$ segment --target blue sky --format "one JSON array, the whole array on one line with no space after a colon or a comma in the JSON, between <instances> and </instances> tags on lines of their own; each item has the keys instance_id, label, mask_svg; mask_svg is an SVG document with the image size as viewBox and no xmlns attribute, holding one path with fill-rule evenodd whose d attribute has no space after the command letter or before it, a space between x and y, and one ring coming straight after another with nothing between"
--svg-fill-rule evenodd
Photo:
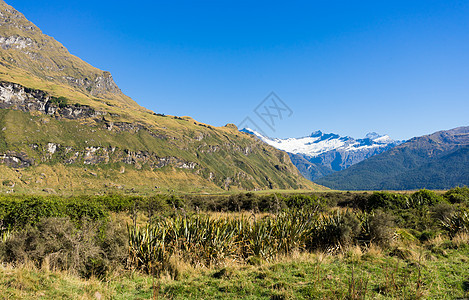
<instances>
[{"instance_id":1,"label":"blue sky","mask_svg":"<svg viewBox=\"0 0 469 300\"><path fill-rule=\"evenodd\" d=\"M399 140L469 124L469 1L199 1L55 1L6 0L46 33L64 44L71 53L99 68L110 71L123 91L143 106L160 113L191 116L199 121L219 126L229 123L238 124L248 116L268 135L274 137L303 137L316 130L360 137L373 130ZM273 90L294 113L274 123L273 130L264 124L254 112L255 107Z\"/></svg>"}]
</instances>

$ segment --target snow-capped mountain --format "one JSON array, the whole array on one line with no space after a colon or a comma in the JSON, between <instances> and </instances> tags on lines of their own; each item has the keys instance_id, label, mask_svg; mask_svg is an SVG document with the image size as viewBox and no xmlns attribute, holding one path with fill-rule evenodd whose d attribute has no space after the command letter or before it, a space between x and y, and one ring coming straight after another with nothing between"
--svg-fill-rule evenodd
<instances>
[{"instance_id":1,"label":"snow-capped mountain","mask_svg":"<svg viewBox=\"0 0 469 300\"><path fill-rule=\"evenodd\" d=\"M345 169L367 158L390 149L404 142L391 139L388 135L380 135L374 132L367 134L363 139L356 139L346 136L342 137L336 134L331 133L327 134L320 131L315 131L308 137L280 139L276 138L272 139L248 128L245 128L240 131L252 134L268 144L281 150L288 152L293 162L304 176L310 180L314 180L329 174L333 172Z\"/></svg>"}]
</instances>

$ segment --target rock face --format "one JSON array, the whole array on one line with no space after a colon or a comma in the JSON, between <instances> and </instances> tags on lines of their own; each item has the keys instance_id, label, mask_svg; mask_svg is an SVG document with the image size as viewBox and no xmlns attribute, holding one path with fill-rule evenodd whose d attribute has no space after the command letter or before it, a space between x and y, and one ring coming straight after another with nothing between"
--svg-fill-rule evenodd
<instances>
[{"instance_id":1,"label":"rock face","mask_svg":"<svg viewBox=\"0 0 469 300\"><path fill-rule=\"evenodd\" d=\"M96 147L92 146L83 148L80 148L53 143L48 143L44 145L33 144L29 146L36 151L38 155L42 156L41 162L46 162L53 161L65 164L75 164L90 165L114 163L123 163L139 167L146 166L152 169L156 169L170 166L181 169L194 169L199 166L197 163L188 161L175 157L160 157L155 153L147 151L132 151L125 149L119 149L115 147ZM10 151L5 156L4 163L10 166L18 168L30 166L34 164L34 160L28 159L25 153L20 154Z\"/></svg>"},{"instance_id":2,"label":"rock face","mask_svg":"<svg viewBox=\"0 0 469 300\"><path fill-rule=\"evenodd\" d=\"M28 89L18 84L11 83L7 82L0 82L0 109L14 109L24 111L40 111L46 113L46 105L49 101L51 97L44 92L35 90Z\"/></svg>"},{"instance_id":3,"label":"rock face","mask_svg":"<svg viewBox=\"0 0 469 300\"><path fill-rule=\"evenodd\" d=\"M0 152L0 164L4 164L10 167L17 168L21 168L28 167L34 164L34 160L28 157L26 153L22 152L10 151L5 152L7 153L1 154Z\"/></svg>"},{"instance_id":4,"label":"rock face","mask_svg":"<svg viewBox=\"0 0 469 300\"><path fill-rule=\"evenodd\" d=\"M314 180L335 172L343 170L368 158L388 150L404 142L392 140L388 135L381 136L376 133L368 133L364 139L356 139L347 136L343 137L333 133L327 134L320 131L313 132L310 136L301 138L273 139L269 138L249 129L242 129L242 131L252 134L268 144L286 152L290 155L292 161L306 179Z\"/></svg>"},{"instance_id":5,"label":"rock face","mask_svg":"<svg viewBox=\"0 0 469 300\"><path fill-rule=\"evenodd\" d=\"M91 118L107 114L104 112L98 112L89 106L79 105L64 105L61 107L54 103L53 98L45 92L26 88L18 84L0 81L0 109L9 109L20 110L26 112L36 111L50 115L55 115L70 119Z\"/></svg>"}]
</instances>

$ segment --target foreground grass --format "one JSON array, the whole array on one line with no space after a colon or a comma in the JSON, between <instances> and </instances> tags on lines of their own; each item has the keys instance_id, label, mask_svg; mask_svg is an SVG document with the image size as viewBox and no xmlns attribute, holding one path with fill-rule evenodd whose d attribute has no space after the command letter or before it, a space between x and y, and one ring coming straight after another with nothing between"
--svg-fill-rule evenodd
<instances>
[{"instance_id":1,"label":"foreground grass","mask_svg":"<svg viewBox=\"0 0 469 300\"><path fill-rule=\"evenodd\" d=\"M355 247L335 255L320 253L307 254L298 253L270 262L260 262L256 265L240 265L233 262L211 268L190 266L177 259L174 263L177 270L176 280L164 274L153 282L153 277L136 272L124 271L109 275L107 279L102 281L95 279L85 280L67 273L41 270L25 265L14 268L10 266L0 266L0 294L5 299L149 299L153 297L167 299L340 299L362 299L366 298L379 299L449 299L469 297L469 246L466 242L436 240L423 246L395 246L386 251L373 247L365 251Z\"/></svg>"}]
</instances>

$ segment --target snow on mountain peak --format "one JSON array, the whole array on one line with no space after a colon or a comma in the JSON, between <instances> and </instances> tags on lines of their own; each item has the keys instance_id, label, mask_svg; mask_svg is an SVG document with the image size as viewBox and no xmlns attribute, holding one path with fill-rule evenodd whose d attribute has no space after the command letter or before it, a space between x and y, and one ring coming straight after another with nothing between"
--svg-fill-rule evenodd
<instances>
[{"instance_id":1,"label":"snow on mountain peak","mask_svg":"<svg viewBox=\"0 0 469 300\"><path fill-rule=\"evenodd\" d=\"M304 176L309 179L313 180L331 172L342 170L363 160L392 148L404 142L405 141L395 141L387 135L380 135L374 132L367 134L365 138L361 139L357 139L347 136L341 136L331 133L327 134L320 131L314 131L310 136L298 138L291 138L283 139L266 137L257 132L246 127L240 131L250 133L266 143L278 149L288 152L293 162ZM321 165L321 173L317 167L310 167L314 165L318 166Z\"/></svg>"},{"instance_id":2,"label":"snow on mountain peak","mask_svg":"<svg viewBox=\"0 0 469 300\"><path fill-rule=\"evenodd\" d=\"M356 139L347 136L343 137L333 133L326 134L321 131L314 131L310 136L298 138L286 138L288 139L272 138L266 137L255 131L249 128L245 128L240 131L250 133L272 146L290 153L306 155L312 157L317 157L327 152L334 151L346 152L353 151L361 151L365 149L372 150L370 149L379 148L392 144L398 145L401 142L392 140L388 135L382 136L374 132L368 133L364 139Z\"/></svg>"}]
</instances>

